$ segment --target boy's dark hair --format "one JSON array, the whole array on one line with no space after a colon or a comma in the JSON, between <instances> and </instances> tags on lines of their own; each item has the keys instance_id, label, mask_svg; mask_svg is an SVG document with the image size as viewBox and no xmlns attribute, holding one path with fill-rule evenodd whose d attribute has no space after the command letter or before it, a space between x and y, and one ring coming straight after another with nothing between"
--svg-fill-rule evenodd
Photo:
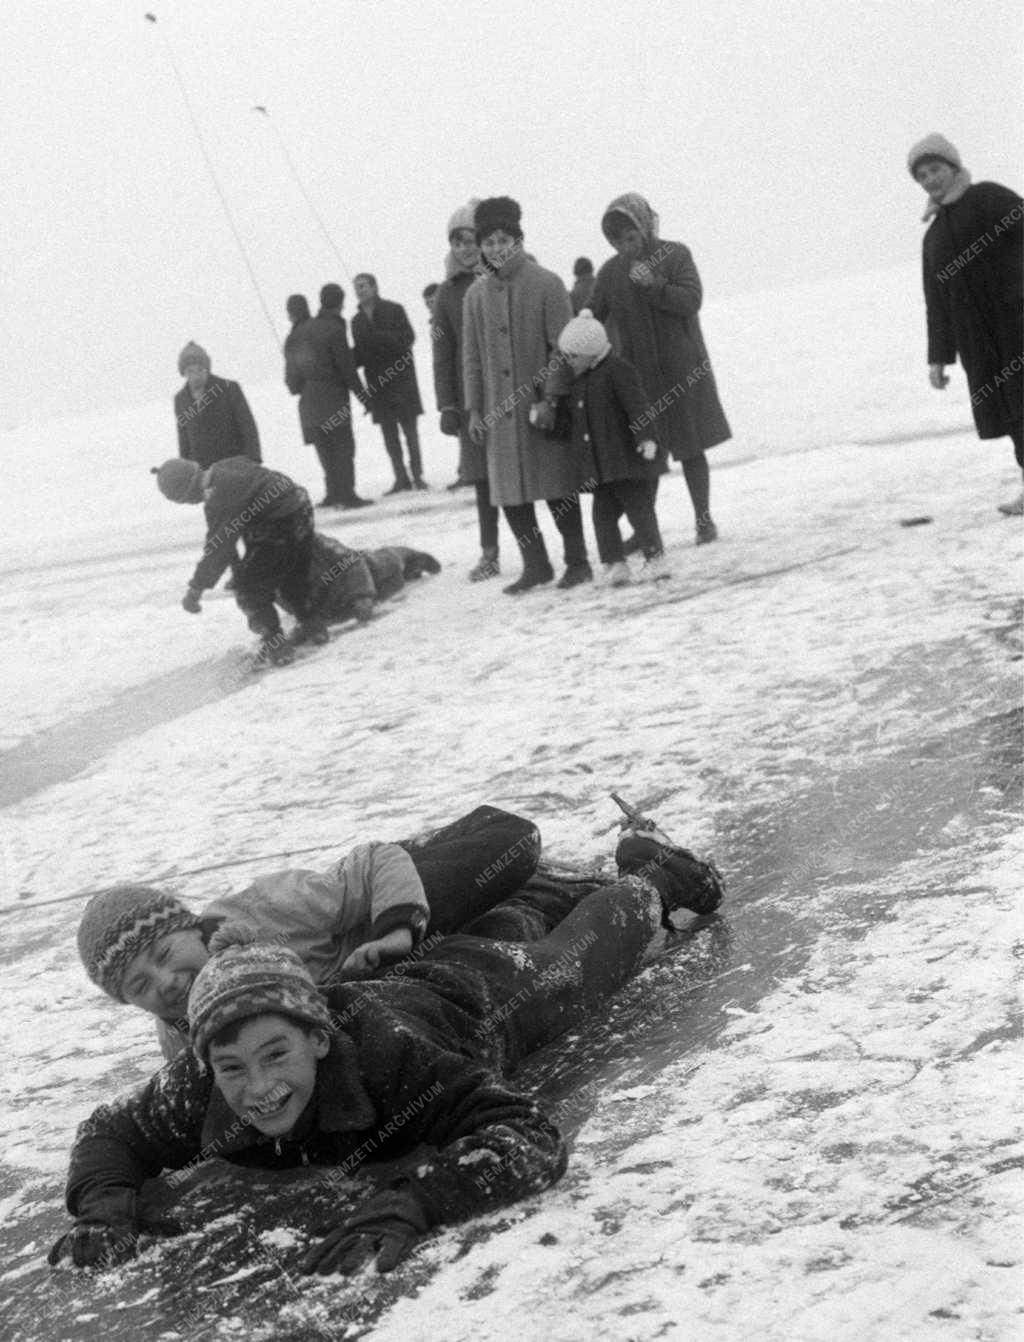
<instances>
[{"instance_id":1,"label":"boy's dark hair","mask_svg":"<svg viewBox=\"0 0 1024 1342\"><path fill-rule=\"evenodd\" d=\"M594 269L592 261L586 257L578 257L574 263L573 270L573 275L578 276L592 274Z\"/></svg>"},{"instance_id":2,"label":"boy's dark hair","mask_svg":"<svg viewBox=\"0 0 1024 1342\"><path fill-rule=\"evenodd\" d=\"M354 277L354 282L360 280L364 280L372 284L375 290L379 288L376 276L368 272L361 272Z\"/></svg>"},{"instance_id":3,"label":"boy's dark hair","mask_svg":"<svg viewBox=\"0 0 1024 1342\"><path fill-rule=\"evenodd\" d=\"M267 1010L261 1012L256 1016L250 1016L231 1021L209 1039L208 1049L218 1046L227 1046L236 1042L243 1027L259 1016L276 1016L308 1036L324 1028L283 1011Z\"/></svg>"},{"instance_id":4,"label":"boy's dark hair","mask_svg":"<svg viewBox=\"0 0 1024 1342\"><path fill-rule=\"evenodd\" d=\"M342 305L344 298L344 291L341 286L336 283L327 283L320 289L320 303L323 308L331 309Z\"/></svg>"}]
</instances>

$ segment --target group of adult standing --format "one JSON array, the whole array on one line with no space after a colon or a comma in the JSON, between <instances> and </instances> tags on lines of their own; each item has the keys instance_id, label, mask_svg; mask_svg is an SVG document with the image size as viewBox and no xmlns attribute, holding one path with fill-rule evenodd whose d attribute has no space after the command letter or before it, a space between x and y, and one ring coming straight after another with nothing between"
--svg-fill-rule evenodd
<instances>
[{"instance_id":1,"label":"group of adult standing","mask_svg":"<svg viewBox=\"0 0 1024 1342\"><path fill-rule=\"evenodd\" d=\"M520 205L509 197L494 197L462 206L448 221L448 275L434 297L434 373L442 430L460 438L460 475L476 487L482 556L469 577L478 581L498 573L498 508L502 508L524 562L521 576L505 590L515 596L554 577L534 505L544 500L562 538L565 569L558 585L566 589L591 579L579 497L604 482L600 462L567 432L559 432L558 418L572 389L572 375L557 343L575 307L561 279L526 252ZM604 322L614 351L635 366L645 391L644 433L660 444L660 458L649 487L653 494L668 454L682 463L694 510L697 543L715 540L706 450L730 438L699 322L703 288L689 248L660 238L658 217L643 197L630 193L613 199L602 217L602 231L616 253L600 267L587 298L595 318ZM648 462L623 455L615 469L643 480L653 476ZM586 283L589 263L582 257L575 278Z\"/></svg>"}]
</instances>

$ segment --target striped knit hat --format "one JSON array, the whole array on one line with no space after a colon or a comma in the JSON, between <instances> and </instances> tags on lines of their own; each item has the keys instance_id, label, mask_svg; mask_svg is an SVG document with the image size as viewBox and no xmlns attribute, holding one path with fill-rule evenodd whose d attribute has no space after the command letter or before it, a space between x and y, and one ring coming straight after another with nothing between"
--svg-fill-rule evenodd
<instances>
[{"instance_id":1,"label":"striped knit hat","mask_svg":"<svg viewBox=\"0 0 1024 1342\"><path fill-rule=\"evenodd\" d=\"M328 1031L333 1027L326 1002L300 958L281 944L251 941L248 930L240 928L236 933L220 929L221 946L233 933L238 939L214 954L195 978L189 997L188 1015L192 1045L198 1056L207 1062L211 1039L228 1025L267 1013L279 1013Z\"/></svg>"},{"instance_id":2,"label":"striped knit hat","mask_svg":"<svg viewBox=\"0 0 1024 1342\"><path fill-rule=\"evenodd\" d=\"M121 988L125 971L131 959L166 933L186 928L200 928L200 920L176 896L157 888L140 885L119 885L96 894L86 906L78 930L78 949L85 969L92 981L115 1000L125 1002Z\"/></svg>"}]
</instances>

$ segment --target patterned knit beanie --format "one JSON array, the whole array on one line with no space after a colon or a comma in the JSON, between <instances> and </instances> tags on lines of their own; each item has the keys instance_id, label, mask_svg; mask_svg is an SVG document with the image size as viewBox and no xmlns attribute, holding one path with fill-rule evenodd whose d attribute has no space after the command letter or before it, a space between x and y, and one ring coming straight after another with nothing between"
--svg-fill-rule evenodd
<instances>
[{"instance_id":1,"label":"patterned knit beanie","mask_svg":"<svg viewBox=\"0 0 1024 1342\"><path fill-rule=\"evenodd\" d=\"M500 229L515 239L522 240L523 232L521 225L521 207L514 199L507 197L486 198L477 205L474 216L475 226L478 242Z\"/></svg>"},{"instance_id":2,"label":"patterned knit beanie","mask_svg":"<svg viewBox=\"0 0 1024 1342\"><path fill-rule=\"evenodd\" d=\"M166 933L186 928L200 928L200 920L176 896L157 888L140 885L119 885L98 893L86 904L77 935L79 953L86 971L93 982L116 1001L125 1002L121 988L124 974L130 960Z\"/></svg>"},{"instance_id":3,"label":"patterned knit beanie","mask_svg":"<svg viewBox=\"0 0 1024 1342\"><path fill-rule=\"evenodd\" d=\"M172 458L164 462L160 468L151 468L151 473L156 475L158 487L163 495L170 500L179 503L202 502L201 480L203 473L202 467L196 462L181 458Z\"/></svg>"},{"instance_id":4,"label":"patterned knit beanie","mask_svg":"<svg viewBox=\"0 0 1024 1342\"><path fill-rule=\"evenodd\" d=\"M945 137L937 133L931 133L915 144L908 153L907 163L909 172L913 177L919 163L924 159L937 158L959 171L963 168L961 157L954 145Z\"/></svg>"},{"instance_id":5,"label":"patterned knit beanie","mask_svg":"<svg viewBox=\"0 0 1024 1342\"><path fill-rule=\"evenodd\" d=\"M596 359L607 353L611 348L605 328L601 322L596 319L590 309L585 308L563 328L558 338L558 347L563 353L583 356Z\"/></svg>"},{"instance_id":6,"label":"patterned knit beanie","mask_svg":"<svg viewBox=\"0 0 1024 1342\"><path fill-rule=\"evenodd\" d=\"M240 927L235 934L235 944L224 944L230 938L220 929L219 948L196 976L189 996L188 1015L192 1044L198 1056L207 1062L210 1040L228 1025L267 1013L283 1014L327 1031L331 1031L332 1023L327 1004L301 960L295 953L278 943L252 941L249 930Z\"/></svg>"},{"instance_id":7,"label":"patterned knit beanie","mask_svg":"<svg viewBox=\"0 0 1024 1342\"><path fill-rule=\"evenodd\" d=\"M208 373L211 368L211 360L206 351L194 341L190 341L182 349L178 358L178 371L184 377L186 368L189 364L196 363L204 365Z\"/></svg>"}]
</instances>

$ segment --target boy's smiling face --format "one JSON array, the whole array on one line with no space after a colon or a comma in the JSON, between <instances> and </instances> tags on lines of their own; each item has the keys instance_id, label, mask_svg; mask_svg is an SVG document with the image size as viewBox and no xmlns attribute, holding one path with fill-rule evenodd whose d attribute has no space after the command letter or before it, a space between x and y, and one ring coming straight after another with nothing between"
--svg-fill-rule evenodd
<instances>
[{"instance_id":1,"label":"boy's smiling face","mask_svg":"<svg viewBox=\"0 0 1024 1342\"><path fill-rule=\"evenodd\" d=\"M480 247L487 262L495 271L499 269L521 248L521 240L501 229L497 229L480 240Z\"/></svg>"},{"instance_id":2,"label":"boy's smiling face","mask_svg":"<svg viewBox=\"0 0 1024 1342\"><path fill-rule=\"evenodd\" d=\"M284 1137L294 1128L314 1093L318 1063L329 1051L329 1038L323 1030L305 1028L285 1017L275 1014L264 1014L244 1021L232 1042L211 1041L209 1055L215 1081L232 1111L249 1122L265 1136Z\"/></svg>"},{"instance_id":3,"label":"boy's smiling face","mask_svg":"<svg viewBox=\"0 0 1024 1342\"><path fill-rule=\"evenodd\" d=\"M184 928L165 933L133 957L129 962L122 980L121 991L125 1001L161 1018L175 1023L185 1018L189 992L196 975L208 960L209 954L199 928Z\"/></svg>"}]
</instances>

